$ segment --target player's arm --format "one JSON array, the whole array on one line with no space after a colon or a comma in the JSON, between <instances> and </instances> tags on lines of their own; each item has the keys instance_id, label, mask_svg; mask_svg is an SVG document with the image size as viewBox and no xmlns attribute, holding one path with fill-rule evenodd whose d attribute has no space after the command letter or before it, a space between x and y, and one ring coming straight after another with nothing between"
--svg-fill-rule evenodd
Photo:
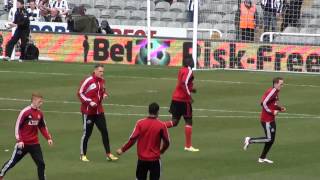
<instances>
[{"instance_id":1,"label":"player's arm","mask_svg":"<svg viewBox=\"0 0 320 180\"><path fill-rule=\"evenodd\" d=\"M106 89L105 87L103 90L104 94L103 92L103 99L107 99L109 96L109 94L107 90ZM104 84L105 86L105 81L103 82Z\"/></svg>"},{"instance_id":2,"label":"player's arm","mask_svg":"<svg viewBox=\"0 0 320 180\"><path fill-rule=\"evenodd\" d=\"M283 106L279 105L279 103L277 100L276 105L276 110L280 111L281 112L285 112L286 110L287 109Z\"/></svg>"},{"instance_id":3,"label":"player's arm","mask_svg":"<svg viewBox=\"0 0 320 180\"><path fill-rule=\"evenodd\" d=\"M88 97L87 97L85 92L87 92L89 87L90 87L91 83L90 79L88 78L86 79L82 82L78 91L78 96L81 102L81 103L86 104L87 104L93 107L97 105L97 102L96 102L92 99Z\"/></svg>"},{"instance_id":4,"label":"player's arm","mask_svg":"<svg viewBox=\"0 0 320 180\"><path fill-rule=\"evenodd\" d=\"M270 114L276 115L278 111L279 110L271 110L268 104L269 104L270 101L274 99L272 98L275 98L276 92L275 94L276 90L277 89L273 89L269 92L268 92L267 96L263 99L262 104L263 109Z\"/></svg>"},{"instance_id":5,"label":"player's arm","mask_svg":"<svg viewBox=\"0 0 320 180\"><path fill-rule=\"evenodd\" d=\"M188 84L190 80L192 74L192 70L190 69L189 68L188 72L183 72L182 80L181 85L182 86L184 91L190 96L191 96L192 89L189 89Z\"/></svg>"},{"instance_id":6,"label":"player's arm","mask_svg":"<svg viewBox=\"0 0 320 180\"><path fill-rule=\"evenodd\" d=\"M170 145L170 139L168 130L166 126L164 125L160 133L161 133L162 143L162 144L160 151L162 155L166 150L167 150Z\"/></svg>"},{"instance_id":7,"label":"player's arm","mask_svg":"<svg viewBox=\"0 0 320 180\"><path fill-rule=\"evenodd\" d=\"M27 115L25 110L21 111L17 119L15 127L15 135L18 146L18 148L22 148L24 147L24 143L21 137L21 132L20 128L24 122Z\"/></svg>"},{"instance_id":8,"label":"player's arm","mask_svg":"<svg viewBox=\"0 0 320 180\"><path fill-rule=\"evenodd\" d=\"M140 132L140 130L139 123L137 123L127 143L122 146L123 147L117 150L117 154L120 155L125 152L133 146L136 142L139 136Z\"/></svg>"},{"instance_id":9,"label":"player's arm","mask_svg":"<svg viewBox=\"0 0 320 180\"><path fill-rule=\"evenodd\" d=\"M43 115L42 117L39 124L38 123L38 127L42 135L46 138L49 145L52 145L53 143L51 134L50 134L46 124Z\"/></svg>"}]
</instances>

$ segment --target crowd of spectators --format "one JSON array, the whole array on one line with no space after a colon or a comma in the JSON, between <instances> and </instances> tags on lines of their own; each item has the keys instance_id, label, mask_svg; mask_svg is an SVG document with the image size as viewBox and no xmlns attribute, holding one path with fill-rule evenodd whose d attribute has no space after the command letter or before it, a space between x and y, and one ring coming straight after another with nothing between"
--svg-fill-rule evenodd
<instances>
[{"instance_id":1,"label":"crowd of spectators","mask_svg":"<svg viewBox=\"0 0 320 180\"><path fill-rule=\"evenodd\" d=\"M67 0L28 0L25 4L25 8L26 8L29 14L29 20L32 21L53 22L67 22L66 18L70 11ZM12 0L4 0L5 10L9 12L8 20L11 21L14 15L15 9L14 9L12 4Z\"/></svg>"}]
</instances>

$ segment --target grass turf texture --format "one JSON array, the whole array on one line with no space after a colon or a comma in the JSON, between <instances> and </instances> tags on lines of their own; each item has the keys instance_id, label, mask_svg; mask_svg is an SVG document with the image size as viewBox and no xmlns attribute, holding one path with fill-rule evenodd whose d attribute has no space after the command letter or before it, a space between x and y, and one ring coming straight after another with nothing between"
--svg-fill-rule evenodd
<instances>
[{"instance_id":1,"label":"grass turf texture","mask_svg":"<svg viewBox=\"0 0 320 180\"><path fill-rule=\"evenodd\" d=\"M222 71L195 72L196 79L195 84L199 93L194 95L194 120L193 145L202 151L198 153L183 152L184 140L184 124L183 119L177 128L170 129L171 145L168 151L162 158L163 171L161 179L172 180L182 179L187 180L209 180L214 179L229 180L278 179L285 180L318 179L320 175L319 148L320 137L318 132L320 128L319 117L319 105L320 75L314 75L253 72ZM78 101L75 95L80 81L92 71L93 65L53 63L15 63L1 62L0 67L0 165L10 158L15 141L14 136L14 126L19 110L29 104L29 98L32 91L39 91L44 94L46 101L42 108L45 112L47 124L54 138L55 145L51 148L41 139L46 165L46 174L49 179L58 179L97 180L102 179L127 180L135 178L136 156L135 147L131 149L117 162L107 162L104 155L101 139L96 127L89 142L88 157L92 162L84 163L79 161L79 145L82 132L82 124L80 114L73 113L79 111ZM169 107L171 95L176 83L177 68L167 68L140 66L112 65L105 65L105 72L106 84L111 96L106 102L105 107L110 138L113 152L127 140L137 120L147 113L147 106L150 102L157 101L163 107ZM275 144L268 157L276 162L272 165L264 164L258 164L257 160L263 145L251 145L246 153L242 149L243 137L264 135L259 120L260 107L259 102L262 94L271 84L271 79L275 76L283 76L286 84L280 94L280 100L287 108L287 114L280 115L277 120L277 135ZM36 168L30 157L26 156L22 161L7 174L6 180L36 180ZM162 108L161 112L163 120L169 119L168 108ZM51 111L69 112L71 113L59 113ZM118 106L120 105L138 105L136 106ZM9 152L4 151L9 148Z\"/></svg>"}]
</instances>

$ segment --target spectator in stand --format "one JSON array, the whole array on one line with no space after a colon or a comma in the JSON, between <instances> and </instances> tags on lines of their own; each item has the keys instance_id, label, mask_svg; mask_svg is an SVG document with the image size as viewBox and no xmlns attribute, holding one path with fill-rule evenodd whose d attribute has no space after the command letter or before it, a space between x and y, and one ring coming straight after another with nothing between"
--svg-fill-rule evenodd
<instances>
[{"instance_id":1,"label":"spectator in stand","mask_svg":"<svg viewBox=\"0 0 320 180\"><path fill-rule=\"evenodd\" d=\"M40 17L40 12L38 8L37 9L35 0L30 0L29 3L29 8L27 10L30 22L31 21L39 21Z\"/></svg>"},{"instance_id":2,"label":"spectator in stand","mask_svg":"<svg viewBox=\"0 0 320 180\"><path fill-rule=\"evenodd\" d=\"M52 4L50 4L51 9L52 8L55 8L59 10L60 11L60 15L63 17L67 17L65 16L67 15L69 10L68 3L66 0L55 0L55 2L54 0Z\"/></svg>"},{"instance_id":3,"label":"spectator in stand","mask_svg":"<svg viewBox=\"0 0 320 180\"><path fill-rule=\"evenodd\" d=\"M40 0L39 5L38 3L38 7L40 12L40 21L49 21L50 19L49 20L50 11L49 4L49 0Z\"/></svg>"},{"instance_id":4,"label":"spectator in stand","mask_svg":"<svg viewBox=\"0 0 320 180\"><path fill-rule=\"evenodd\" d=\"M272 32L276 31L277 19L282 10L283 4L283 0L261 0L261 6L264 12L264 32Z\"/></svg>"},{"instance_id":5,"label":"spectator in stand","mask_svg":"<svg viewBox=\"0 0 320 180\"><path fill-rule=\"evenodd\" d=\"M16 8L11 7L8 14L8 21L12 22L14 19L14 13L16 12Z\"/></svg>"},{"instance_id":6,"label":"spectator in stand","mask_svg":"<svg viewBox=\"0 0 320 180\"><path fill-rule=\"evenodd\" d=\"M258 21L258 16L255 4L253 4L251 0L245 0L240 6L240 15L238 15L240 18L239 27L241 31L241 40L246 41L254 41L255 29L257 27Z\"/></svg>"},{"instance_id":7,"label":"spectator in stand","mask_svg":"<svg viewBox=\"0 0 320 180\"><path fill-rule=\"evenodd\" d=\"M187 17L189 21L189 22L193 22L194 10L194 0L189 0L187 8ZM199 4L199 5L203 5L203 1L202 3L203 0L198 0Z\"/></svg>"},{"instance_id":8,"label":"spectator in stand","mask_svg":"<svg viewBox=\"0 0 320 180\"><path fill-rule=\"evenodd\" d=\"M9 12L12 7L13 7L13 3L12 0L4 0L4 10L8 12Z\"/></svg>"},{"instance_id":9,"label":"spectator in stand","mask_svg":"<svg viewBox=\"0 0 320 180\"><path fill-rule=\"evenodd\" d=\"M282 31L287 27L289 26L294 27L299 27L299 23L298 23L300 18L301 8L303 1L304 0L291 0L289 3L288 1L284 3L283 14L283 21L281 27L281 31Z\"/></svg>"},{"instance_id":10,"label":"spectator in stand","mask_svg":"<svg viewBox=\"0 0 320 180\"><path fill-rule=\"evenodd\" d=\"M49 19L49 22L63 22L61 16L60 15L60 11L58 9L54 8L52 10L51 8L51 13L49 17L50 21Z\"/></svg>"}]
</instances>

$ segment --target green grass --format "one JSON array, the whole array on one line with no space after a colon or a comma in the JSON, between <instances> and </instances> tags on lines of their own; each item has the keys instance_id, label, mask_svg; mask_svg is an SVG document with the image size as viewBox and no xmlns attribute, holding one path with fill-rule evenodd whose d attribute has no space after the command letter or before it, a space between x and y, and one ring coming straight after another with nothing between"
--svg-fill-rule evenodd
<instances>
[{"instance_id":1,"label":"green grass","mask_svg":"<svg viewBox=\"0 0 320 180\"><path fill-rule=\"evenodd\" d=\"M184 139L183 120L178 127L170 130L172 143L166 154L162 156L163 172L163 179L170 180L257 180L284 180L319 179L320 174L319 133L320 75L292 74L254 72L222 71L203 71L195 73L196 78L195 82L198 92L194 97L194 122L193 145L201 150L199 153L188 153L183 151ZM3 163L10 158L15 141L14 136L14 125L18 112L3 109L20 109L29 104L28 100L32 91L39 91L44 94L47 101L43 106L43 111L79 112L79 104L73 103L61 103L64 101L77 102L76 93L80 80L92 71L92 65L53 63L14 63L0 62L0 163ZM168 108L172 92L176 82L177 68L167 68L140 66L112 65L106 65L105 72L106 83L111 96L106 102L105 108L112 149L114 151L126 141L133 128L136 121L144 116L130 116L125 114L145 114L149 103L155 101L162 105L161 114L168 115ZM73 179L82 180L97 180L101 179L122 180L135 179L136 151L134 147L120 158L119 162L109 162L105 160L100 136L96 128L91 138L88 150L89 163L83 163L79 161L79 145L82 132L80 114L45 112L47 124L54 138L55 145L51 148L47 146L45 141L41 140L46 164L46 172L48 179L65 180ZM287 84L282 90L280 96L281 101L287 108L287 114L280 115L277 120L277 135L276 142L270 153L270 158L276 162L272 165L264 165L256 163L263 145L251 145L247 152L242 151L242 141L245 136L261 136L263 132L259 122L260 98L265 89L271 85L271 79L275 76L283 76ZM36 180L36 168L28 155L14 168L7 173L6 180ZM169 119L169 116L162 116L163 120ZM118 106L114 104L135 106Z\"/></svg>"}]
</instances>

